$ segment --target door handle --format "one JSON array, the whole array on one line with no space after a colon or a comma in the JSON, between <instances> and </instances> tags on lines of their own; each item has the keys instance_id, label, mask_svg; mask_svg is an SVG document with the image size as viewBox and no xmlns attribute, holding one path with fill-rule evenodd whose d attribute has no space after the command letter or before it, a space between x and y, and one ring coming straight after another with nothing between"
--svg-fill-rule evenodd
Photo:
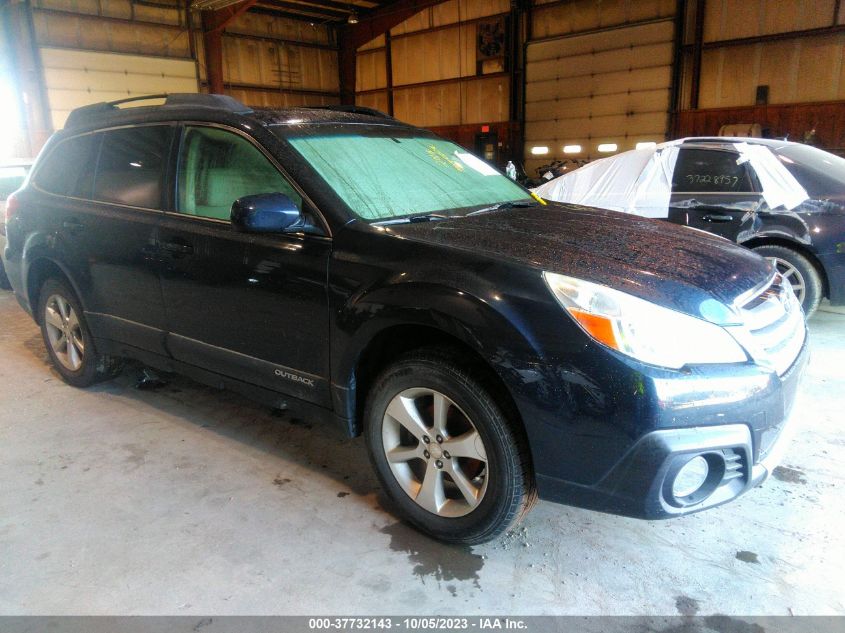
<instances>
[{"instance_id":1,"label":"door handle","mask_svg":"<svg viewBox=\"0 0 845 633\"><path fill-rule=\"evenodd\" d=\"M702 220L708 222L722 223L723 222L730 222L734 220L733 216L725 214L709 214L702 216Z\"/></svg>"},{"instance_id":2,"label":"door handle","mask_svg":"<svg viewBox=\"0 0 845 633\"><path fill-rule=\"evenodd\" d=\"M189 244L181 242L167 242L163 244L163 249L175 255L185 255L193 253L193 246Z\"/></svg>"},{"instance_id":3,"label":"door handle","mask_svg":"<svg viewBox=\"0 0 845 633\"><path fill-rule=\"evenodd\" d=\"M84 225L76 219L72 219L63 221L62 226L71 233L77 233L83 229Z\"/></svg>"}]
</instances>

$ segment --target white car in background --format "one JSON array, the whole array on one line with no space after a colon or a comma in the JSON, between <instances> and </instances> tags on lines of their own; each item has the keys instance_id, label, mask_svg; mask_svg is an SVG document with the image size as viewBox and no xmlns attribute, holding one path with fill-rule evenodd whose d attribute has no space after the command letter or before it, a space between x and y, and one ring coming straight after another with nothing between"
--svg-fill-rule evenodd
<instances>
[{"instance_id":1,"label":"white car in background","mask_svg":"<svg viewBox=\"0 0 845 633\"><path fill-rule=\"evenodd\" d=\"M21 187L33 163L33 159L19 159L0 162L0 255L6 244L5 220L6 214L6 201L9 195ZM6 276L1 257L0 258L0 288L10 289L9 281Z\"/></svg>"}]
</instances>

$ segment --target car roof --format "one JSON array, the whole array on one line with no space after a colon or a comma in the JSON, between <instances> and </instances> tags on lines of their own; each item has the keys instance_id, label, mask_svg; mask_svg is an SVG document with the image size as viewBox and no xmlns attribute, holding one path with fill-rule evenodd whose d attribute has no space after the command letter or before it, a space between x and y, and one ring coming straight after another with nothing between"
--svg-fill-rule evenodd
<instances>
[{"instance_id":1,"label":"car roof","mask_svg":"<svg viewBox=\"0 0 845 633\"><path fill-rule=\"evenodd\" d=\"M781 139L773 139L754 137L720 137L687 137L662 144L665 146L676 145L710 147L718 146L725 147L731 146L737 143L746 143L760 145L764 145L775 149L790 145L796 145L794 142Z\"/></svg>"},{"instance_id":2,"label":"car roof","mask_svg":"<svg viewBox=\"0 0 845 633\"><path fill-rule=\"evenodd\" d=\"M391 125L409 126L378 110L359 106L338 105L276 109L264 108L252 108L226 95L208 94L177 93L165 95L144 95L116 101L92 104L73 110L66 121L64 130L93 130L109 127L170 120L195 120L215 122L223 119L244 118L263 125L342 124ZM153 100L164 102L151 105L136 105ZM124 107L131 103L136 104L131 107Z\"/></svg>"}]
</instances>

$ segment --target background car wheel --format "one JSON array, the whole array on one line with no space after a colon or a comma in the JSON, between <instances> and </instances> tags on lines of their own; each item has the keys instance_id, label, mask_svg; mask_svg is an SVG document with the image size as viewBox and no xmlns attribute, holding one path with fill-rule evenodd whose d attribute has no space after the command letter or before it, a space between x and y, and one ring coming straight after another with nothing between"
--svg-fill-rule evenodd
<instances>
[{"instance_id":1,"label":"background car wheel","mask_svg":"<svg viewBox=\"0 0 845 633\"><path fill-rule=\"evenodd\" d=\"M382 485L403 518L428 535L449 543L474 544L491 540L523 517L536 499L527 444L492 397L490 390L446 350L429 349L408 354L387 368L378 378L370 391L365 412L366 440L371 460Z\"/></svg>"},{"instance_id":2,"label":"background car wheel","mask_svg":"<svg viewBox=\"0 0 845 633\"><path fill-rule=\"evenodd\" d=\"M769 245L752 249L758 254L773 260L778 270L791 284L804 310L806 317L809 318L817 309L822 297L823 285L820 273L808 258L795 250L783 246Z\"/></svg>"},{"instance_id":3,"label":"background car wheel","mask_svg":"<svg viewBox=\"0 0 845 633\"><path fill-rule=\"evenodd\" d=\"M79 301L65 283L55 279L48 279L41 289L38 307L38 317L44 342L53 365L67 383L77 387L85 387L112 377L119 371L120 364L110 357L104 356L97 353Z\"/></svg>"}]
</instances>

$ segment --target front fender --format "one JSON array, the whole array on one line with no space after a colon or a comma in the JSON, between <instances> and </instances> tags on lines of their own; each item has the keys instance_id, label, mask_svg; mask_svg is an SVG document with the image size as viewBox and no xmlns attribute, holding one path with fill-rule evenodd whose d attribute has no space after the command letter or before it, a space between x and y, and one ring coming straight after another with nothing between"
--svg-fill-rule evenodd
<instances>
[{"instance_id":1,"label":"front fender","mask_svg":"<svg viewBox=\"0 0 845 633\"><path fill-rule=\"evenodd\" d=\"M335 312L338 338L332 373L336 408L342 415L353 416L355 407L356 368L366 349L381 334L392 328L414 326L436 331L458 340L471 349L489 365L514 395L540 380L541 369L544 365L543 353L519 303L521 298L501 293L492 293L486 296L474 295L452 287L420 281L404 281L381 286L352 296Z\"/></svg>"}]
</instances>

